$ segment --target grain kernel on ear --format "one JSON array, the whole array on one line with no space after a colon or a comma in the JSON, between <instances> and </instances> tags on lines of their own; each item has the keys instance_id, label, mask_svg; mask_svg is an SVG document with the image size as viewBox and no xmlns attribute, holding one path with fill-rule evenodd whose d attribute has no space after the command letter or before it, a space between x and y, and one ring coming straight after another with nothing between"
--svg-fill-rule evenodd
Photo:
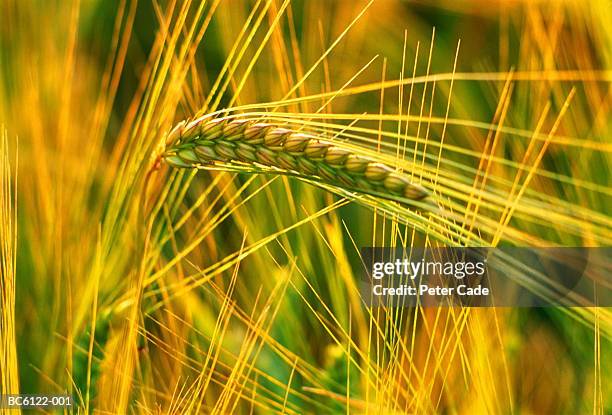
<instances>
[{"instance_id":1,"label":"grain kernel on ear","mask_svg":"<svg viewBox=\"0 0 612 415\"><path fill-rule=\"evenodd\" d=\"M291 152L302 152L306 147L310 139L314 139L314 137L301 133L293 133L288 136L284 144L285 150Z\"/></svg>"},{"instance_id":2,"label":"grain kernel on ear","mask_svg":"<svg viewBox=\"0 0 612 415\"><path fill-rule=\"evenodd\" d=\"M180 150L177 154L181 159L187 162L199 162L198 158L193 148L187 148L189 149L184 149Z\"/></svg>"},{"instance_id":3,"label":"grain kernel on ear","mask_svg":"<svg viewBox=\"0 0 612 415\"><path fill-rule=\"evenodd\" d=\"M168 155L170 156L165 156L165 158L166 162L172 166L186 168L193 168L194 166L184 161L179 157L175 155Z\"/></svg>"},{"instance_id":4,"label":"grain kernel on ear","mask_svg":"<svg viewBox=\"0 0 612 415\"><path fill-rule=\"evenodd\" d=\"M289 170L296 170L297 168L297 163L295 157L289 154L281 152L280 154L279 152L277 159L280 166Z\"/></svg>"},{"instance_id":5,"label":"grain kernel on ear","mask_svg":"<svg viewBox=\"0 0 612 415\"><path fill-rule=\"evenodd\" d=\"M324 156L328 149L331 144L320 140L310 140L307 145L305 149L305 156L312 158L316 158Z\"/></svg>"},{"instance_id":6,"label":"grain kernel on ear","mask_svg":"<svg viewBox=\"0 0 612 415\"><path fill-rule=\"evenodd\" d=\"M258 144L263 143L265 134L270 127L270 125L263 123L255 123L257 124L250 125L245 129L244 134L244 140L252 144Z\"/></svg>"},{"instance_id":7,"label":"grain kernel on ear","mask_svg":"<svg viewBox=\"0 0 612 415\"><path fill-rule=\"evenodd\" d=\"M182 121L176 125L168 134L166 139L166 143L169 144L173 144L177 142L182 138L184 129L186 122Z\"/></svg>"},{"instance_id":8,"label":"grain kernel on ear","mask_svg":"<svg viewBox=\"0 0 612 415\"><path fill-rule=\"evenodd\" d=\"M233 147L226 143L220 142L222 143L217 144L214 149L218 153L220 157L229 160L236 159L236 154Z\"/></svg>"},{"instance_id":9,"label":"grain kernel on ear","mask_svg":"<svg viewBox=\"0 0 612 415\"><path fill-rule=\"evenodd\" d=\"M337 173L337 178L345 185L349 187L353 187L354 186L356 181L355 180L351 175L341 170L340 169Z\"/></svg>"},{"instance_id":10,"label":"grain kernel on ear","mask_svg":"<svg viewBox=\"0 0 612 415\"><path fill-rule=\"evenodd\" d=\"M201 124L195 121L193 121L188 123L184 126L182 133L183 136L188 137L194 137L200 134Z\"/></svg>"},{"instance_id":11,"label":"grain kernel on ear","mask_svg":"<svg viewBox=\"0 0 612 415\"><path fill-rule=\"evenodd\" d=\"M257 147L249 143L241 142L235 142L236 148L239 148L255 152Z\"/></svg>"},{"instance_id":12,"label":"grain kernel on ear","mask_svg":"<svg viewBox=\"0 0 612 415\"><path fill-rule=\"evenodd\" d=\"M364 178L358 178L360 177L356 178L356 186L358 186L358 188L366 190L372 190L374 187L371 182L368 181Z\"/></svg>"},{"instance_id":13,"label":"grain kernel on ear","mask_svg":"<svg viewBox=\"0 0 612 415\"><path fill-rule=\"evenodd\" d=\"M265 165L272 166L273 166L277 163L275 159L276 153L273 151L269 149L262 147L261 147L256 151L256 156L259 162Z\"/></svg>"},{"instance_id":14,"label":"grain kernel on ear","mask_svg":"<svg viewBox=\"0 0 612 415\"><path fill-rule=\"evenodd\" d=\"M219 157L215 151L212 147L208 146L197 146L194 150L197 156L200 161L208 161L215 160Z\"/></svg>"},{"instance_id":15,"label":"grain kernel on ear","mask_svg":"<svg viewBox=\"0 0 612 415\"><path fill-rule=\"evenodd\" d=\"M300 170L307 174L312 174L312 175L316 174L317 170L317 167L315 163L304 157L299 157L298 159L298 163Z\"/></svg>"},{"instance_id":16,"label":"grain kernel on ear","mask_svg":"<svg viewBox=\"0 0 612 415\"><path fill-rule=\"evenodd\" d=\"M419 200L429 196L429 192L423 187L419 185L415 184L411 184L407 186L406 186L404 190L404 196L409 199L415 200Z\"/></svg>"},{"instance_id":17,"label":"grain kernel on ear","mask_svg":"<svg viewBox=\"0 0 612 415\"><path fill-rule=\"evenodd\" d=\"M368 180L377 181L382 181L392 172L391 168L381 163L375 163L369 163L365 171L365 176Z\"/></svg>"},{"instance_id":18,"label":"grain kernel on ear","mask_svg":"<svg viewBox=\"0 0 612 415\"><path fill-rule=\"evenodd\" d=\"M324 179L328 181L333 183L336 179L336 171L332 168L324 164L319 164L318 169L318 175L320 176Z\"/></svg>"},{"instance_id":19,"label":"grain kernel on ear","mask_svg":"<svg viewBox=\"0 0 612 415\"><path fill-rule=\"evenodd\" d=\"M224 120L220 119L216 119L208 121L201 128L200 134L204 136L209 139L214 139L219 137L222 135L223 127Z\"/></svg>"},{"instance_id":20,"label":"grain kernel on ear","mask_svg":"<svg viewBox=\"0 0 612 415\"><path fill-rule=\"evenodd\" d=\"M244 161L248 161L252 162L257 161L257 157L256 156L255 151L248 149L240 147L239 147L235 149L236 154L240 160Z\"/></svg>"},{"instance_id":21,"label":"grain kernel on ear","mask_svg":"<svg viewBox=\"0 0 612 415\"><path fill-rule=\"evenodd\" d=\"M363 173L366 169L371 160L352 154L347 157L348 158L345 164L345 167L348 171L356 173Z\"/></svg>"},{"instance_id":22,"label":"grain kernel on ear","mask_svg":"<svg viewBox=\"0 0 612 415\"><path fill-rule=\"evenodd\" d=\"M223 134L226 139L231 141L240 139L243 137L242 134L247 126L247 120L236 119L231 121L227 123L223 126Z\"/></svg>"},{"instance_id":23,"label":"grain kernel on ear","mask_svg":"<svg viewBox=\"0 0 612 415\"><path fill-rule=\"evenodd\" d=\"M264 142L266 146L271 147L281 146L285 142L287 135L291 133L291 131L284 128L276 128L267 132L264 137Z\"/></svg>"},{"instance_id":24,"label":"grain kernel on ear","mask_svg":"<svg viewBox=\"0 0 612 415\"><path fill-rule=\"evenodd\" d=\"M403 189L407 186L411 184L408 179L396 173L390 173L384 180L383 184L385 188L391 191L397 193L401 193Z\"/></svg>"},{"instance_id":25,"label":"grain kernel on ear","mask_svg":"<svg viewBox=\"0 0 612 415\"><path fill-rule=\"evenodd\" d=\"M327 151L325 158L326 162L332 165L342 165L347 159L350 153L348 150L337 147L330 147Z\"/></svg>"}]
</instances>

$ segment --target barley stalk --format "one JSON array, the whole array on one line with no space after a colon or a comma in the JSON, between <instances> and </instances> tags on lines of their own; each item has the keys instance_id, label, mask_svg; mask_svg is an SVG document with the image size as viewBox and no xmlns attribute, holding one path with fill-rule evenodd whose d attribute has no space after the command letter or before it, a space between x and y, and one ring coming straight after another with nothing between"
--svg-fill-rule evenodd
<instances>
[{"instance_id":1,"label":"barley stalk","mask_svg":"<svg viewBox=\"0 0 612 415\"><path fill-rule=\"evenodd\" d=\"M168 164L176 167L191 168L222 163L242 163L255 168L262 167L274 169L275 173L294 176L306 179L312 182L320 182L350 191L374 195L385 199L403 202L417 201L426 198L429 192L421 186L410 181L409 175L398 171L386 164L358 154L354 151L340 146L317 135L300 132L273 124L238 118L232 119L205 116L191 121L184 121L175 126L168 135L166 140L170 145L162 156Z\"/></svg>"}]
</instances>

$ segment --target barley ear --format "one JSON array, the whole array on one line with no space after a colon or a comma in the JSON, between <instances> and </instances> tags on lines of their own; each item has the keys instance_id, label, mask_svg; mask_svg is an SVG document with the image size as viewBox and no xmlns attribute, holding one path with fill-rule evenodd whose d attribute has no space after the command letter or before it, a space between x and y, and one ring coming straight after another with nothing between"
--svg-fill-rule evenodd
<instances>
[{"instance_id":1,"label":"barley ear","mask_svg":"<svg viewBox=\"0 0 612 415\"><path fill-rule=\"evenodd\" d=\"M409 175L390 166L338 145L319 136L295 131L281 126L244 119L237 118L230 120L205 116L196 120L179 122L168 134L166 142L170 144L163 156L168 165L181 168L194 168L217 163L243 163L256 169L261 166L273 169L276 173L300 177L316 182L321 182L347 191L374 195L390 200L401 202L419 201L428 197L429 193L424 187L411 181Z\"/></svg>"}]
</instances>

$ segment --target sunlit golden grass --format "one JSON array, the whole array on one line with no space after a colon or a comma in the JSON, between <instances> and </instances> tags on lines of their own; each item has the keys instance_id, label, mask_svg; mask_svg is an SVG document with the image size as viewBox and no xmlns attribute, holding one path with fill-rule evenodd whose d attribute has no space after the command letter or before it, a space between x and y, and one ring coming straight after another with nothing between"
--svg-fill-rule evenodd
<instances>
[{"instance_id":1,"label":"sunlit golden grass","mask_svg":"<svg viewBox=\"0 0 612 415\"><path fill-rule=\"evenodd\" d=\"M17 188L17 182L15 169L16 159L11 160L11 155L6 130L0 131L0 186L2 190L0 202L0 268L1 272L0 289L0 368L2 368L0 376L0 390L2 394L17 393L19 389L19 377L15 335L16 329L15 289L16 283L16 228L17 224L16 215L16 200L14 192Z\"/></svg>"},{"instance_id":2,"label":"sunlit golden grass","mask_svg":"<svg viewBox=\"0 0 612 415\"><path fill-rule=\"evenodd\" d=\"M606 307L533 309L475 308L367 308L359 292L360 246L608 246L612 245L610 107L612 82L610 11L608 2L443 2L427 5L399 2L254 1L162 2L22 2L0 1L0 122L6 129L1 140L0 244L2 248L2 297L0 341L2 392L72 394L75 413L496 413L607 413L611 410L610 359L612 316ZM204 170L177 169L162 161L170 130L183 119L229 115L236 118L255 119L321 135L338 145L396 169L430 192L431 204L417 208L306 177L299 181L270 169L227 162L206 165Z\"/></svg>"}]
</instances>

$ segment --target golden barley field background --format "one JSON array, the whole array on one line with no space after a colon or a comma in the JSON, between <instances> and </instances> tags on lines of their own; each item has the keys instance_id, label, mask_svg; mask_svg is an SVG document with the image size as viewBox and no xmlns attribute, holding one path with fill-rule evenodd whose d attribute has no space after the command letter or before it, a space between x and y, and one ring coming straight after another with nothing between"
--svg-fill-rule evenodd
<instances>
[{"instance_id":1,"label":"golden barley field background","mask_svg":"<svg viewBox=\"0 0 612 415\"><path fill-rule=\"evenodd\" d=\"M0 0L0 239L1 252L0 393L69 394L75 404L57 413L374 414L608 414L612 412L612 316L608 307L496 308L366 307L358 287L361 246L437 247L448 246L606 247L612 245L612 145L610 107L612 103L612 7L609 1L521 1L167 0ZM229 159L185 169L168 157L174 125L203 116L265 118L270 123L316 134L396 170L429 193L428 203L403 203L356 190L348 178L290 177L277 169L234 163Z\"/></svg>"}]
</instances>

